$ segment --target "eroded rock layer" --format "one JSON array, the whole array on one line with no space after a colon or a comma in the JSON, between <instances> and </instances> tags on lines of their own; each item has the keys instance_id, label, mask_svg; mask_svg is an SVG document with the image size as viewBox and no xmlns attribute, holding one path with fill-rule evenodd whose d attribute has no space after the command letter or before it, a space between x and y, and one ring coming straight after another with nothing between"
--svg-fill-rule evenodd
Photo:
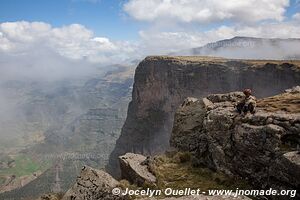
<instances>
[{"instance_id":1,"label":"eroded rock layer","mask_svg":"<svg viewBox=\"0 0 300 200\"><path fill-rule=\"evenodd\" d=\"M228 174L245 178L258 188L268 189L270 188L295 190L300 188L300 155L299 151L300 139L300 112L295 112L300 106L300 91L295 90L288 90L286 93L258 101L258 106L257 111L254 115L250 114L243 116L239 115L236 111L235 105L243 96L241 92L236 92L225 94L210 95L202 99L186 99L176 112L173 130L171 138L171 145L182 151L187 151L192 152L197 159L198 164L217 170L222 171ZM274 109L283 107L281 104L283 99L289 99L286 103L285 109ZM269 109L267 102L272 106L272 113ZM290 106L293 110L289 111Z\"/></svg>"},{"instance_id":2,"label":"eroded rock layer","mask_svg":"<svg viewBox=\"0 0 300 200\"><path fill-rule=\"evenodd\" d=\"M173 124L174 116L175 111L185 98L189 96L200 98L213 93L221 93L242 90L245 88L250 88L254 91L254 95L258 97L265 97L274 95L280 93L286 89L300 84L300 65L298 61L261 61L231 60L219 58L199 57L160 57L148 57L139 64L136 70L132 98L128 108L128 112L126 121L122 129L122 133L116 144L116 146L110 157L108 168L111 173L116 176L120 176L118 161L118 156L122 155L128 152L140 153L145 155L163 152L169 147L169 141Z\"/></svg>"}]
</instances>

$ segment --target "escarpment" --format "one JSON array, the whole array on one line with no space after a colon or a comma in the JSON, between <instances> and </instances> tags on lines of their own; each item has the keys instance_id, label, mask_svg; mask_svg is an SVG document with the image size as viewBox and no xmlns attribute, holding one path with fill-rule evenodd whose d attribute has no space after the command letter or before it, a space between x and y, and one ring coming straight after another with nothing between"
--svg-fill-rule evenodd
<instances>
[{"instance_id":1,"label":"escarpment","mask_svg":"<svg viewBox=\"0 0 300 200\"><path fill-rule=\"evenodd\" d=\"M247 180L253 185L258 188L269 189L269 188L294 190L299 189L300 183L300 109L300 88L299 86L283 94L259 100L257 110L254 115L250 114L242 116L237 113L234 105L243 97L243 93L237 92L225 94L210 95L202 99L187 98L176 112L171 140L171 145L182 151L190 151L197 159L194 161L199 165L205 166L215 170L224 172L230 175L239 176ZM278 199L287 199L282 197L278 197ZM276 199L275 196L270 199ZM281 102L285 102L284 106ZM296 198L300 198L299 194Z\"/></svg>"},{"instance_id":2,"label":"escarpment","mask_svg":"<svg viewBox=\"0 0 300 200\"><path fill-rule=\"evenodd\" d=\"M213 93L222 93L241 90L245 88L250 88L254 91L254 95L258 97L265 97L274 95L279 93L286 89L300 84L300 63L297 61L260 61L238 60L231 60L220 58L198 57L148 57L140 63L136 70L132 96L132 100L129 104L127 118L115 148L110 157L108 168L113 175L119 176L118 157L128 152L140 153L146 155L159 153L164 151L169 148L169 141L173 124L175 111L185 98L190 96L201 98Z\"/></svg>"}]
</instances>

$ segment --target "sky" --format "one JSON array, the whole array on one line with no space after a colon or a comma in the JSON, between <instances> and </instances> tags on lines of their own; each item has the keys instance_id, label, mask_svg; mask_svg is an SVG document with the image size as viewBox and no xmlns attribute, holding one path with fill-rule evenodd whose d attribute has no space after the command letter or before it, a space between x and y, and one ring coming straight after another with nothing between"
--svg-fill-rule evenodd
<instances>
[{"instance_id":1,"label":"sky","mask_svg":"<svg viewBox=\"0 0 300 200\"><path fill-rule=\"evenodd\" d=\"M181 0L0 0L0 63L10 63L30 57L25 63L31 64L31 60L41 60L37 63L43 63L43 59L51 57L61 57L61 60L68 59L75 62L83 60L92 63L106 64L128 62L135 59L140 59L148 55L166 54L190 48L197 47L219 40L231 38L235 36L243 36L273 38L300 38L300 0Z\"/></svg>"},{"instance_id":2,"label":"sky","mask_svg":"<svg viewBox=\"0 0 300 200\"><path fill-rule=\"evenodd\" d=\"M33 22L35 21L48 23L55 27L66 26L72 24L80 24L93 31L96 35L100 35L109 37L112 39L120 39L125 40L136 39L139 28L138 23L126 19L121 15L124 15L122 8L122 1L110 0L33 0L0 0L0 21L5 22L24 21Z\"/></svg>"}]
</instances>

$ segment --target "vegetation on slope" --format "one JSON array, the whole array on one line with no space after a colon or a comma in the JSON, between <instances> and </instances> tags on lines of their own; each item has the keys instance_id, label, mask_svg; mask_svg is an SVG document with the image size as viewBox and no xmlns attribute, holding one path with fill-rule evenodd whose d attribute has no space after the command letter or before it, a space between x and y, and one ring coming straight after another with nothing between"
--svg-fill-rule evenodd
<instances>
[{"instance_id":1,"label":"vegetation on slope","mask_svg":"<svg viewBox=\"0 0 300 200\"><path fill-rule=\"evenodd\" d=\"M13 167L5 169L3 169L0 171L0 175L14 175L17 177L28 175L30 175L39 170L43 170L48 166L45 164L41 164L37 161L28 156L27 156L23 154L20 154L13 158L14 162L15 163Z\"/></svg>"},{"instance_id":2,"label":"vegetation on slope","mask_svg":"<svg viewBox=\"0 0 300 200\"><path fill-rule=\"evenodd\" d=\"M258 101L258 106L259 108L263 108L266 111L271 112L282 111L290 113L300 113L300 93L294 93L296 94L290 93L285 93L278 95L262 99Z\"/></svg>"},{"instance_id":3,"label":"vegetation on slope","mask_svg":"<svg viewBox=\"0 0 300 200\"><path fill-rule=\"evenodd\" d=\"M157 179L157 183L154 187L150 185L146 184L143 186L143 190L149 188L162 190L167 188L178 189L183 189L188 188L195 189L199 189L202 191L206 191L210 189L230 189L235 190L236 188L245 189L250 189L251 187L244 181L240 179L236 178L230 177L220 172L213 171L205 167L197 166L193 158L190 153L184 152L168 152L163 155L155 156L149 167L150 171L154 173ZM131 185L127 180L122 180L120 185L124 188L138 189L137 185Z\"/></svg>"}]
</instances>

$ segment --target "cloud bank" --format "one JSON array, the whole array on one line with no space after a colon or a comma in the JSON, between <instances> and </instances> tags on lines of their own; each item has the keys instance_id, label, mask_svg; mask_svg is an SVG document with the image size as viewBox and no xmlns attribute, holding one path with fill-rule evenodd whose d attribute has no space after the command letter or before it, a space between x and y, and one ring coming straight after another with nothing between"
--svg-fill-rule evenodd
<instances>
[{"instance_id":1,"label":"cloud bank","mask_svg":"<svg viewBox=\"0 0 300 200\"><path fill-rule=\"evenodd\" d=\"M115 41L106 36L99 36L80 24L72 24L60 27L54 27L50 24L42 22L31 22L23 21L0 23L0 70L2 74L6 74L16 67L36 68L39 73L48 72L50 68L51 74L60 74L60 69L67 71L71 68L74 73L82 66L97 65L102 66L114 63L128 63L132 60L140 59L148 55L167 54L185 49L199 47L208 43L239 36L271 38L300 38L300 22L299 13L295 13L289 19L286 15L287 8L290 4L289 0L252 0L244 1L230 0L226 1L220 0L150 0L146 1L138 0L129 0L122 4L122 12L126 13L130 19L145 22L145 26L139 31L137 41Z\"/></svg>"},{"instance_id":2,"label":"cloud bank","mask_svg":"<svg viewBox=\"0 0 300 200\"><path fill-rule=\"evenodd\" d=\"M53 27L49 24L42 22L31 22L22 21L18 22L9 22L0 24L0 52L8 54L21 55L37 53L38 50L43 49L47 49L57 53L64 57L76 60L83 59L93 62L102 63L109 63L118 62L127 59L129 55L133 52L132 47L125 41L112 41L108 38L104 37L96 37L91 30L89 30L82 25L78 24L72 24L68 26L58 27Z\"/></svg>"},{"instance_id":3,"label":"cloud bank","mask_svg":"<svg viewBox=\"0 0 300 200\"><path fill-rule=\"evenodd\" d=\"M249 0L245 1L231 0L226 1L222 0L150 0L146 1L140 0L130 0L123 5L123 9L131 19L143 22L148 23L148 27L139 32L141 45L143 47L143 51L149 54L165 54L169 52L175 52L180 50L202 46L208 43L230 38L237 36L273 38L300 38L300 27L299 13L294 14L290 19L285 15L290 4L290 0Z\"/></svg>"},{"instance_id":4,"label":"cloud bank","mask_svg":"<svg viewBox=\"0 0 300 200\"><path fill-rule=\"evenodd\" d=\"M169 20L187 23L195 22L200 23L207 23L228 20L233 20L237 22L255 22L265 20L271 20L282 21L284 18L285 9L289 6L289 0L250 0L246 1L230 0L178 0L131 0L124 5L124 9L129 15L135 19L143 21L154 21Z\"/></svg>"}]
</instances>

